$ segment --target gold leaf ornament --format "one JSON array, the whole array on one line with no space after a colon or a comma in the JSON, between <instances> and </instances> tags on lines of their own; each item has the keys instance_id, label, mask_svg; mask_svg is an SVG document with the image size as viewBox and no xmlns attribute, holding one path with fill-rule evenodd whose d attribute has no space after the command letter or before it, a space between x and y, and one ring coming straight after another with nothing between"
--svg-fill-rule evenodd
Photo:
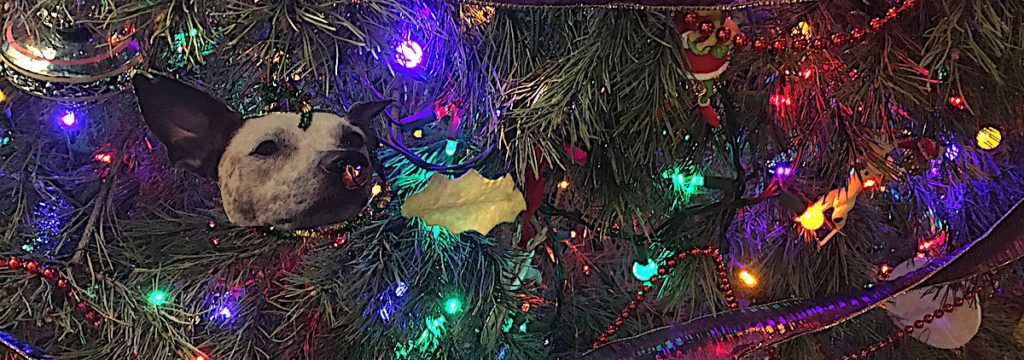
<instances>
[{"instance_id":1,"label":"gold leaf ornament","mask_svg":"<svg viewBox=\"0 0 1024 360\"><path fill-rule=\"evenodd\" d=\"M402 215L406 217L419 217L428 225L442 226L452 233L458 233L474 230L486 235L499 223L514 221L520 212L525 210L526 204L523 195L514 185L512 178L508 176L495 180L486 179L474 169L456 179L451 179L436 173L432 176L428 185L425 189L409 197L402 207Z\"/></svg>"}]
</instances>

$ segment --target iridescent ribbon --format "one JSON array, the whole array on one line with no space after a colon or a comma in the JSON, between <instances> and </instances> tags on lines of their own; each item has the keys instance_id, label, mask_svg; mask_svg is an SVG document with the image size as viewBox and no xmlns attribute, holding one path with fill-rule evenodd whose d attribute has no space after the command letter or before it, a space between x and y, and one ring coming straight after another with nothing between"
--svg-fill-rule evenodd
<instances>
[{"instance_id":1,"label":"iridescent ribbon","mask_svg":"<svg viewBox=\"0 0 1024 360\"><path fill-rule=\"evenodd\" d=\"M934 259L924 267L891 281L879 283L872 288L821 299L789 300L702 317L684 324L675 324L660 328L632 337L609 343L584 355L583 359L712 359L733 358L808 334L824 330L855 317L894 297L913 289L946 283L977 275L1021 258L1024 254L1024 232L1019 229L1020 224L1024 224L1024 207L1021 200L982 236L946 256Z\"/></svg>"},{"instance_id":2,"label":"iridescent ribbon","mask_svg":"<svg viewBox=\"0 0 1024 360\"><path fill-rule=\"evenodd\" d=\"M5 347L15 353L23 359L28 360L50 360L52 359L42 354L42 352L31 345L23 342L8 333L0 331L0 342Z\"/></svg>"},{"instance_id":3,"label":"iridescent ribbon","mask_svg":"<svg viewBox=\"0 0 1024 360\"><path fill-rule=\"evenodd\" d=\"M465 4L479 6L491 6L512 9L561 8L598 8L643 10L676 11L686 10L693 11L728 11L754 7L775 7L803 3L816 2L817 0L686 0L638 0L630 1L608 0L458 0Z\"/></svg>"}]
</instances>

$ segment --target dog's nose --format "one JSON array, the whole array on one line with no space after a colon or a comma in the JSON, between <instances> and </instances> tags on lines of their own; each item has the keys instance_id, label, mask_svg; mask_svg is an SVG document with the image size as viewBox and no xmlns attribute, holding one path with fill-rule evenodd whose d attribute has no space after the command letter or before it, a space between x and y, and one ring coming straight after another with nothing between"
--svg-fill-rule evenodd
<instances>
[{"instance_id":1,"label":"dog's nose","mask_svg":"<svg viewBox=\"0 0 1024 360\"><path fill-rule=\"evenodd\" d=\"M362 171L369 165L369 159L361 153L356 151L340 150L342 151L330 151L323 155L319 162L320 168L326 172L340 174L348 171L357 170Z\"/></svg>"}]
</instances>

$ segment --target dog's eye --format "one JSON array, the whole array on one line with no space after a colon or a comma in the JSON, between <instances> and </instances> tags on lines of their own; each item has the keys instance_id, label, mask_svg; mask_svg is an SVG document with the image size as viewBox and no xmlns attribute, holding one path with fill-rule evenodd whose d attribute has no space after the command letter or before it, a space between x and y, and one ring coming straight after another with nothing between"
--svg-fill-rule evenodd
<instances>
[{"instance_id":1,"label":"dog's eye","mask_svg":"<svg viewBox=\"0 0 1024 360\"><path fill-rule=\"evenodd\" d=\"M279 150L277 143L271 140L265 140L258 145L252 152L252 154L264 156L270 156L278 152Z\"/></svg>"},{"instance_id":2,"label":"dog's eye","mask_svg":"<svg viewBox=\"0 0 1024 360\"><path fill-rule=\"evenodd\" d=\"M363 146L364 144L362 137L358 133L351 132L344 135L341 140L340 146L343 148L358 148Z\"/></svg>"}]
</instances>

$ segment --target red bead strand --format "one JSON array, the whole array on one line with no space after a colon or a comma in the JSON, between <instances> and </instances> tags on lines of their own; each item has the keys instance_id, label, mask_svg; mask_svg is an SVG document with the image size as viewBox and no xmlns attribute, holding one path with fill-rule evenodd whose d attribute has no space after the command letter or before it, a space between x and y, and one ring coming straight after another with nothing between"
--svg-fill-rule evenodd
<instances>
[{"instance_id":1,"label":"red bead strand","mask_svg":"<svg viewBox=\"0 0 1024 360\"><path fill-rule=\"evenodd\" d=\"M885 17L873 18L864 26L857 26L846 32L839 32L811 39L795 38L791 41L783 32L773 28L766 36L759 36L753 37L752 46L747 48L750 36L741 32L733 34L728 30L716 32L711 23L707 22L699 22L699 15L694 12L687 13L684 17L684 29L695 30L707 35L714 33L717 38L733 41L737 50L752 50L758 52L765 52L769 50L774 53L780 55L790 50L799 53L808 50L825 50L831 48L841 48L849 45L862 43L867 40L868 36L881 31L884 26L915 5L916 0L904 0L900 5L887 9Z\"/></svg>"},{"instance_id":2,"label":"red bead strand","mask_svg":"<svg viewBox=\"0 0 1024 360\"><path fill-rule=\"evenodd\" d=\"M734 296L731 284L728 278L727 269L720 251L716 248L707 248L703 249L692 249L687 252L680 252L668 258L663 265L658 266L657 274L649 279L650 284L658 284L666 274L681 261L692 256L700 256L712 259L715 263L716 271L719 278L719 288L727 305L731 309L738 309L739 305ZM616 334L623 324L625 319L630 317L632 311L637 309L640 303L644 302L654 288L647 285L640 285L636 292L633 300L629 301L620 314L606 330L591 346L595 349L608 342L612 336Z\"/></svg>"},{"instance_id":3,"label":"red bead strand","mask_svg":"<svg viewBox=\"0 0 1024 360\"><path fill-rule=\"evenodd\" d=\"M936 318L941 318L947 313L953 312L957 308L963 306L965 303L964 299L978 295L981 291L981 287L975 287L965 293L963 298L959 297L954 297L952 304L943 304L937 309L930 313L923 315L920 320L915 321L913 326L906 326L903 330L898 330L884 339L870 345L859 352L843 356L839 359L844 360L859 360L882 349L893 345L898 341L913 333L917 329L921 329Z\"/></svg>"},{"instance_id":4,"label":"red bead strand","mask_svg":"<svg viewBox=\"0 0 1024 360\"><path fill-rule=\"evenodd\" d=\"M89 322L95 326L101 326L105 319L97 312L85 301L80 300L78 295L75 290L71 288L68 280L60 276L55 269L38 263L34 260L24 260L11 256L7 261L0 260L0 266L5 265L11 270L22 271L30 275L36 275L47 281L55 284L57 288L65 292L69 304L74 303L77 311Z\"/></svg>"}]
</instances>

